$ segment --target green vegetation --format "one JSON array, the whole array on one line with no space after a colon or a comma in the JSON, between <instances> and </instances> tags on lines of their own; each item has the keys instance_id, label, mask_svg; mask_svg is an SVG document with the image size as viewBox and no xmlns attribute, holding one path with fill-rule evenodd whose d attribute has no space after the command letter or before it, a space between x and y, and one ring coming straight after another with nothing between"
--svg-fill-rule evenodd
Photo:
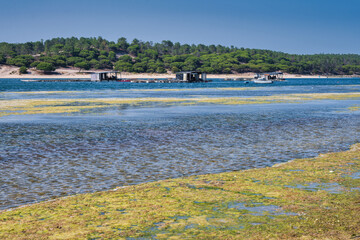
<instances>
[{"instance_id":1,"label":"green vegetation","mask_svg":"<svg viewBox=\"0 0 360 240\"><path fill-rule=\"evenodd\" d=\"M360 145L354 145L349 151L322 155L316 158L295 160L278 166L259 169L213 174L166 180L115 189L111 191L79 195L36 204L0 213L0 239L7 239L356 239L360 237L359 201L360 197Z\"/></svg>"},{"instance_id":2,"label":"green vegetation","mask_svg":"<svg viewBox=\"0 0 360 240\"><path fill-rule=\"evenodd\" d=\"M21 74L25 74L28 73L27 70L28 69L24 66L21 66L19 70L20 75Z\"/></svg>"},{"instance_id":3,"label":"green vegetation","mask_svg":"<svg viewBox=\"0 0 360 240\"><path fill-rule=\"evenodd\" d=\"M44 62L40 62L36 65L36 69L39 70L41 70L45 72L50 72L55 70L55 68L52 63Z\"/></svg>"},{"instance_id":4,"label":"green vegetation","mask_svg":"<svg viewBox=\"0 0 360 240\"><path fill-rule=\"evenodd\" d=\"M175 72L185 70L196 70L211 73L229 73L282 71L297 74L360 74L360 55L354 54L327 54L301 55L289 54L267 50L237 48L218 45L211 45L207 46L202 44L194 45L175 43L168 41L163 41L159 43L146 42L135 39L130 43L124 38L119 38L117 42L109 41L102 38L54 38L49 40L14 44L4 42L0 43L0 64L5 64L17 66L36 67L40 63L51 63L54 68L65 67L76 67L80 69L115 69L121 71L141 73L163 73L169 71Z\"/></svg>"},{"instance_id":5,"label":"green vegetation","mask_svg":"<svg viewBox=\"0 0 360 240\"><path fill-rule=\"evenodd\" d=\"M6 59L4 55L2 54L0 54L0 64L2 64L6 63Z\"/></svg>"}]
</instances>

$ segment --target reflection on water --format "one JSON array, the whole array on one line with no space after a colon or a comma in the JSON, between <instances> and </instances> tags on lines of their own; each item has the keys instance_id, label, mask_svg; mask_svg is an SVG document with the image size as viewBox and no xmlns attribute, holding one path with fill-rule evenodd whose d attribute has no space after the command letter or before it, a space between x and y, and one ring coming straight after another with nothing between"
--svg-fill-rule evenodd
<instances>
[{"instance_id":1,"label":"reflection on water","mask_svg":"<svg viewBox=\"0 0 360 240\"><path fill-rule=\"evenodd\" d=\"M227 106L169 107L126 110L120 115L66 117L53 115L33 116L21 116L16 120L4 120L0 122L1 133L0 142L0 210L45 199L79 193L109 189L119 186L196 174L215 173L235 170L269 166L295 158L314 156L322 152L343 150L353 143L359 141L360 119L355 113L339 113L333 111L353 103L344 102L335 106L332 101L315 104L286 104Z\"/></svg>"}]
</instances>

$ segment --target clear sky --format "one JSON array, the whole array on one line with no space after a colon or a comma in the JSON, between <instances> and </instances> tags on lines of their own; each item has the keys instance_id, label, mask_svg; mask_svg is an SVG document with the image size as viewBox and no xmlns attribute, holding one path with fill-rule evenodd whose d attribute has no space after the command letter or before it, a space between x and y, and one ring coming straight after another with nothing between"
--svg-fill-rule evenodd
<instances>
[{"instance_id":1,"label":"clear sky","mask_svg":"<svg viewBox=\"0 0 360 240\"><path fill-rule=\"evenodd\" d=\"M130 42L134 37L144 41L160 42L166 40L183 43L196 44L200 43L251 48L267 49L292 53L306 54L311 53L353 53L360 54L360 0L187 0L31 0L0 0L0 42L10 42L14 43L49 39L55 37L96 37L101 36L105 39L115 41L120 37L126 37Z\"/></svg>"}]
</instances>

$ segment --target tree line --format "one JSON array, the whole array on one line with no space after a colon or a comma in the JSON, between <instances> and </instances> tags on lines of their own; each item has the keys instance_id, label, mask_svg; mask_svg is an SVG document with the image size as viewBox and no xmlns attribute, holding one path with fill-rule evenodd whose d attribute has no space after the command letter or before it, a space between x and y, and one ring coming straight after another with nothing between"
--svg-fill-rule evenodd
<instances>
[{"instance_id":1,"label":"tree line","mask_svg":"<svg viewBox=\"0 0 360 240\"><path fill-rule=\"evenodd\" d=\"M321 54L305 55L289 54L277 51L231 47L219 45L189 44L182 44L178 42L164 41L156 43L134 39L129 43L126 38L119 38L117 42L105 40L101 37L93 38L72 38L54 38L49 40L23 43L0 43L0 64L19 66L21 72L26 72L28 68L35 68L42 71L49 72L61 67L74 67L80 70L99 69L112 69L124 72L147 73L160 73L196 70L211 73L232 73L281 71L296 74L360 74L360 54Z\"/></svg>"}]
</instances>

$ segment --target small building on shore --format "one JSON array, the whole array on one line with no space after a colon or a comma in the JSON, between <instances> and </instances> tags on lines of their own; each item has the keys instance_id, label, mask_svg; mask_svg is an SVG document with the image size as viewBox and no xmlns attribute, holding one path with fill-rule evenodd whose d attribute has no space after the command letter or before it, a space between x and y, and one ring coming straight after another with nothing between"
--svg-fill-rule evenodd
<instances>
[{"instance_id":1,"label":"small building on shore","mask_svg":"<svg viewBox=\"0 0 360 240\"><path fill-rule=\"evenodd\" d=\"M207 79L206 73L194 71L183 71L181 72L177 72L176 75L176 79L177 81L192 82L199 82L206 81Z\"/></svg>"},{"instance_id":2,"label":"small building on shore","mask_svg":"<svg viewBox=\"0 0 360 240\"><path fill-rule=\"evenodd\" d=\"M120 73L117 71L110 71L106 72L100 72L92 73L91 76L91 81L111 81L118 80L117 74Z\"/></svg>"}]
</instances>

